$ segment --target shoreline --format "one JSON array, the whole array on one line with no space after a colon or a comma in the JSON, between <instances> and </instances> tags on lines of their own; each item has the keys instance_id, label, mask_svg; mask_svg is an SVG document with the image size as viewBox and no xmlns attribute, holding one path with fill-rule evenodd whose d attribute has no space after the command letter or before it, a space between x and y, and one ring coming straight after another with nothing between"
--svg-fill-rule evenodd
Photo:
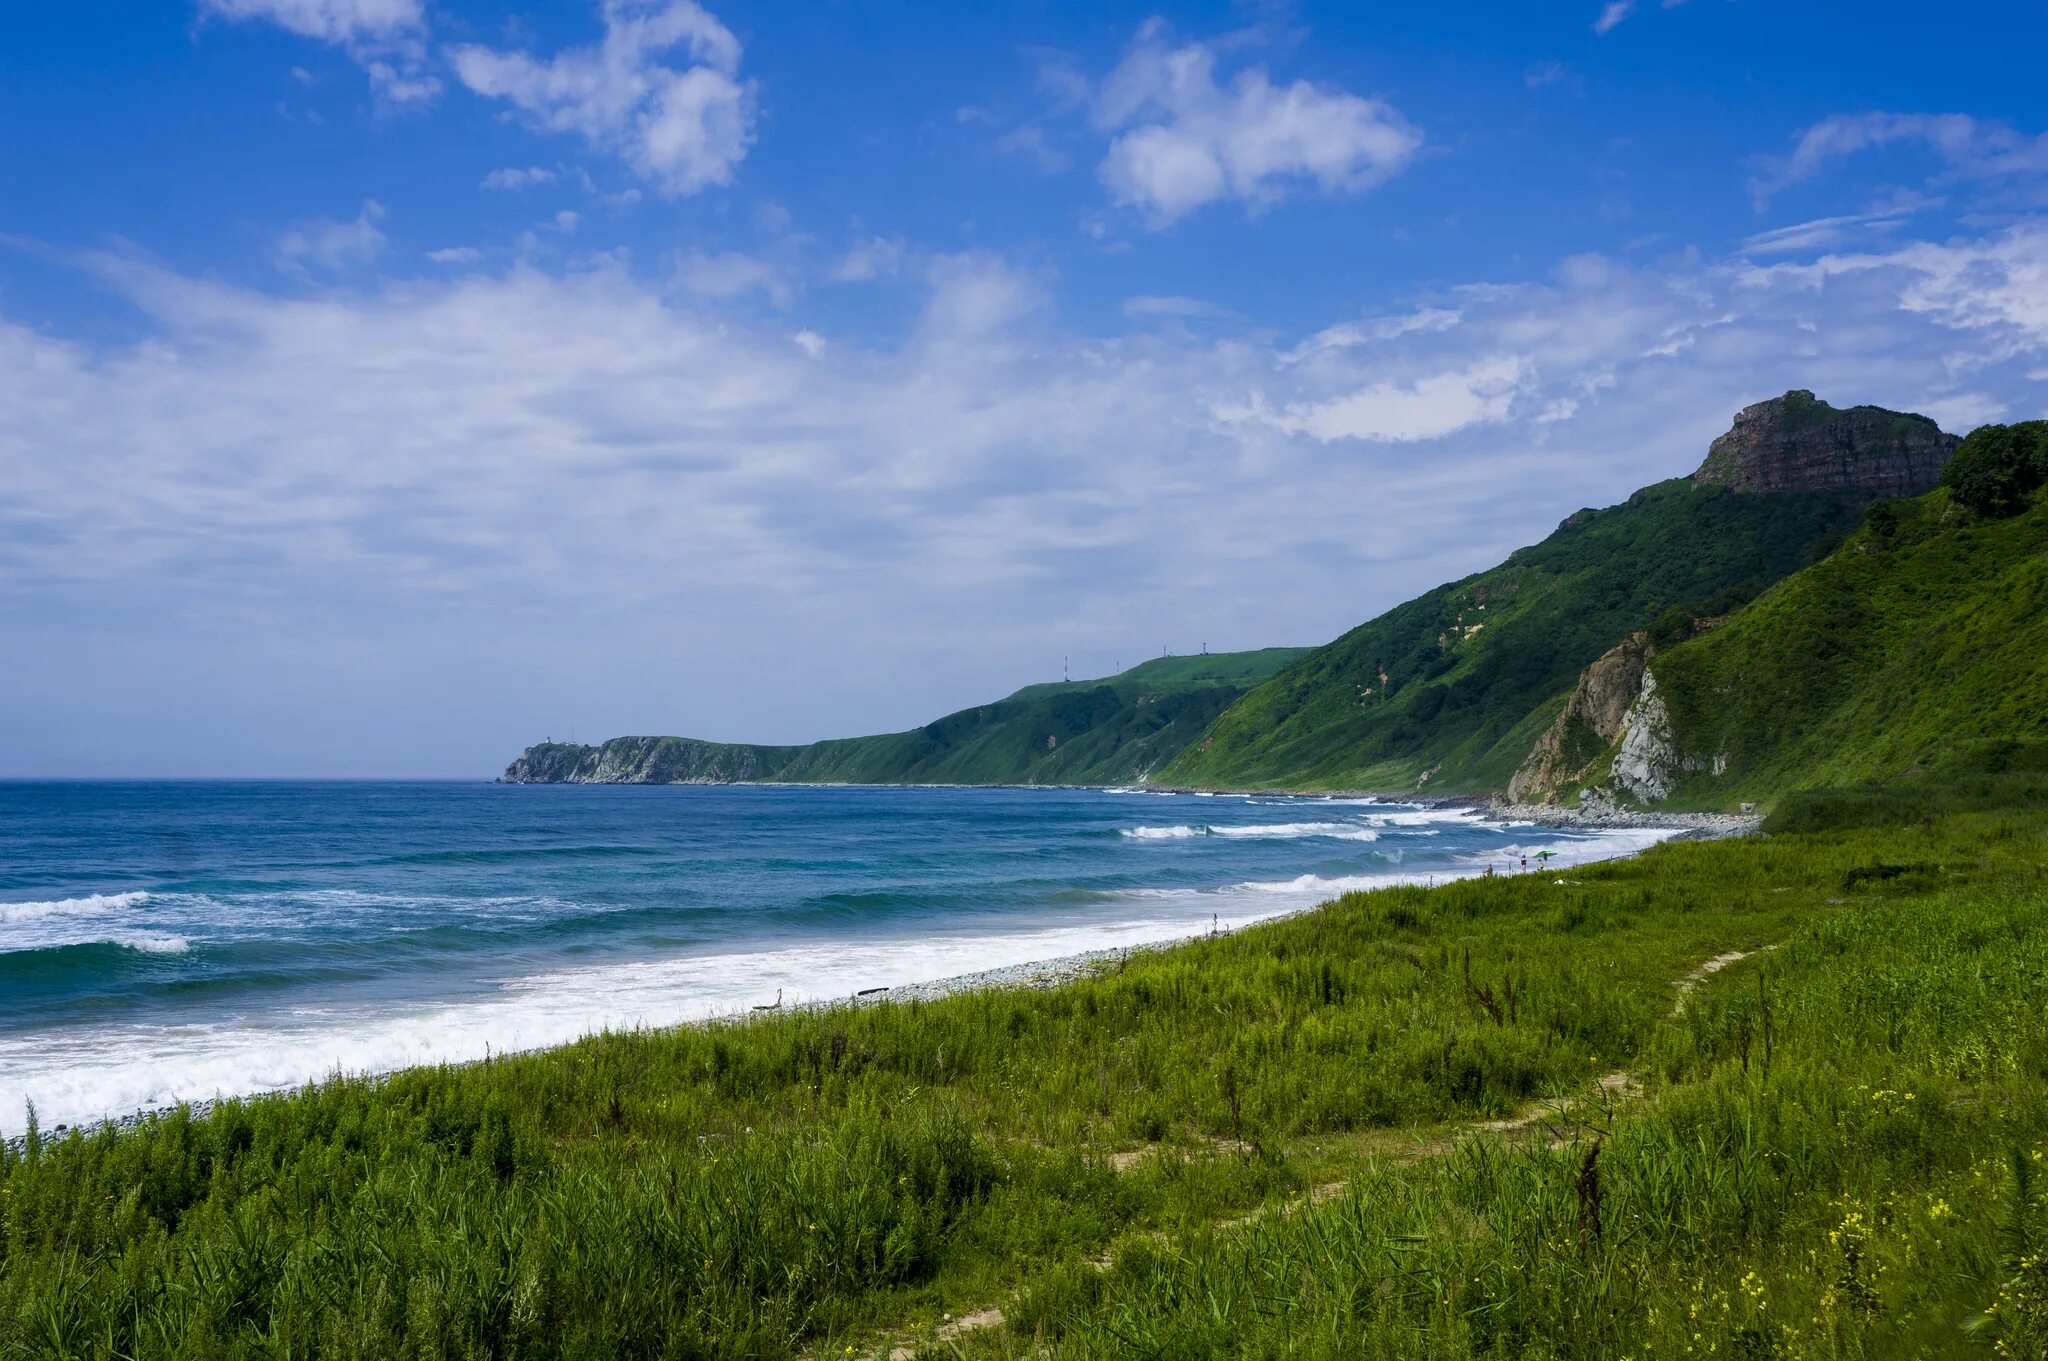
<instances>
[{"instance_id":1,"label":"shoreline","mask_svg":"<svg viewBox=\"0 0 2048 1361\"><path fill-rule=\"evenodd\" d=\"M830 997L730 1012L666 1026L645 1027L650 1033L689 1026L703 1027L744 1023L772 1014L814 1013L893 1002L930 1002L970 992L1053 989L1086 979L1141 952L1156 952L1321 910L1346 895L1341 893L1229 928L1133 944L1102 947ZM1478 799L1438 798L1387 801L1412 807L1468 808L1501 822L1585 830L1674 830L1668 841L1717 839L1751 833L1761 819L1722 814L1676 813L1663 816L1623 811L1586 816L1574 809L1501 805ZM302 1084L147 1107L93 1121L60 1124L38 1131L42 1140L88 1135L108 1126L125 1131L186 1109L195 1120L207 1117L221 1102L264 1099L305 1089ZM330 1073L309 1085L338 1079L380 1081L400 1073L431 1067L459 1069L525 1054L535 1054L581 1042L585 1037L435 1065L409 1065L386 1070ZM0 1143L19 1152L26 1141L26 1132L0 1135ZM1602 863L1631 858L1650 847L1639 847L1583 863ZM1482 874L1442 875L1444 885ZM1379 797L1329 795L1291 795L1298 798ZM1438 883L1415 886L1434 889Z\"/></svg>"},{"instance_id":2,"label":"shoreline","mask_svg":"<svg viewBox=\"0 0 2048 1361\"><path fill-rule=\"evenodd\" d=\"M1071 791L1243 798L1265 797L1315 801L1363 799L1416 808L1467 808L1505 819L1550 827L1592 829L1650 829L1676 825L1685 828L1687 839L1708 839L1754 832L1764 819L1762 813L1625 809L1592 810L1558 805L1509 804L1501 794L1431 794L1342 788L1310 789L1239 788L1129 784L1090 784L942 782L786 781L777 780L673 781L510 780L497 776L483 782L507 787L652 788L899 789L944 790L948 789Z\"/></svg>"}]
</instances>

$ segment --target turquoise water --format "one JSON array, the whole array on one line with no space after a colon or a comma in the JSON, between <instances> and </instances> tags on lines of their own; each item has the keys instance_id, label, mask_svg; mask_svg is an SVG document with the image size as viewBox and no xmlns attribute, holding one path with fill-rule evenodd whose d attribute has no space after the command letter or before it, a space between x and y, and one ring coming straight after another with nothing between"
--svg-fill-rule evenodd
<instances>
[{"instance_id":1,"label":"turquoise water","mask_svg":"<svg viewBox=\"0 0 2048 1361\"><path fill-rule=\"evenodd\" d=\"M823 787L535 787L456 783L0 783L0 1130L19 1130L32 1100L46 1128L173 1102L290 1086L337 1071L372 1071L557 1043L598 1028L675 1023L775 1001L826 998L1104 947L1171 939L1301 908L1348 888L1519 867L1521 854L1547 845L1569 862L1633 851L1663 833L1573 833L1493 823L1467 812L1360 801L1082 790Z\"/></svg>"}]
</instances>

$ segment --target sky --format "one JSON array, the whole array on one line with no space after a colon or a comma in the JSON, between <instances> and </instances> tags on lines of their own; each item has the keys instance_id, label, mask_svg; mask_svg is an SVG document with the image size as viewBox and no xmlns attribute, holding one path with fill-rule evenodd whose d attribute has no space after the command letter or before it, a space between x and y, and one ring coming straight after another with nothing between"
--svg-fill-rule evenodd
<instances>
[{"instance_id":1,"label":"sky","mask_svg":"<svg viewBox=\"0 0 2048 1361\"><path fill-rule=\"evenodd\" d=\"M0 777L491 776L530 741L654 733L777 743L905 728L1041 679L1104 674L1161 653L1320 643L1430 586L1491 565L1574 510L1692 470L1737 408L1791 388L1930 414L1951 431L2048 414L2048 5L1734 0L1264 5L769 3L675 0L107 0L0 12Z\"/></svg>"}]
</instances>

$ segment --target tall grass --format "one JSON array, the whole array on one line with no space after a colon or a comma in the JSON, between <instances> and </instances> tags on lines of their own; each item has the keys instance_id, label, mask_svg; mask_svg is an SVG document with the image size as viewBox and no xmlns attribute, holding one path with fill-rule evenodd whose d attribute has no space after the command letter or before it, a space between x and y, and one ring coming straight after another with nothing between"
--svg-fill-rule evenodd
<instances>
[{"instance_id":1,"label":"tall grass","mask_svg":"<svg viewBox=\"0 0 2048 1361\"><path fill-rule=\"evenodd\" d=\"M0 1151L0 1357L739 1357L873 1350L895 1326L1003 1301L1016 1326L958 1338L958 1347L1092 1355L1625 1355L1678 1345L1698 1302L1724 1354L1791 1355L1780 1317L1834 1318L1832 1337L1925 1336L2027 1336L2034 1208L2005 1206L2013 1153L2045 1122L2041 822L2030 814L1974 814L1925 825L1670 846L1633 861L1571 872L1353 895L1303 917L1151 954L1066 988L787 1014L667 1032L608 1035L545 1053L318 1087ZM1650 1094L1556 1148L1474 1137L1444 1156L1412 1156L1457 1129L1628 1066L1645 1074ZM1716 953L1784 942L1781 950L1714 976L1675 1019L1673 982ZM1352 1189L1311 1207L1304 1191L1341 1175Z\"/></svg>"}]
</instances>

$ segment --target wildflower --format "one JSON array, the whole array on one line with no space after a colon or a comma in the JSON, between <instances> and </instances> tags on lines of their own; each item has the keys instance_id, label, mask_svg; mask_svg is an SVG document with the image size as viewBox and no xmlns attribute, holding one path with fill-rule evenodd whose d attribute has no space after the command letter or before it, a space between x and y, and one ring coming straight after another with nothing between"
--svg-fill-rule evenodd
<instances>
[{"instance_id":1,"label":"wildflower","mask_svg":"<svg viewBox=\"0 0 2048 1361\"><path fill-rule=\"evenodd\" d=\"M1939 1220L1948 1216L1952 1213L1951 1209L1944 1199L1936 1198L1929 1204L1928 1211L1930 1219Z\"/></svg>"}]
</instances>

